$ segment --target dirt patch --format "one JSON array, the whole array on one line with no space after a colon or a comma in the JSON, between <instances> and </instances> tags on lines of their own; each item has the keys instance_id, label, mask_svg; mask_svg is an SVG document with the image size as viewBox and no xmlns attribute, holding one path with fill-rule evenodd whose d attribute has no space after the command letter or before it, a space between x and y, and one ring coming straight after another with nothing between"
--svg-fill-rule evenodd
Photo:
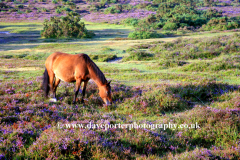
<instances>
[{"instance_id":1,"label":"dirt patch","mask_svg":"<svg viewBox=\"0 0 240 160\"><path fill-rule=\"evenodd\" d=\"M122 62L120 61L124 58L122 57L118 57L112 60L106 61L109 63L117 63Z\"/></svg>"},{"instance_id":2,"label":"dirt patch","mask_svg":"<svg viewBox=\"0 0 240 160\"><path fill-rule=\"evenodd\" d=\"M29 71L42 70L42 68L36 67L31 67L17 68L8 68L4 67L0 69L0 70L5 71Z\"/></svg>"}]
</instances>

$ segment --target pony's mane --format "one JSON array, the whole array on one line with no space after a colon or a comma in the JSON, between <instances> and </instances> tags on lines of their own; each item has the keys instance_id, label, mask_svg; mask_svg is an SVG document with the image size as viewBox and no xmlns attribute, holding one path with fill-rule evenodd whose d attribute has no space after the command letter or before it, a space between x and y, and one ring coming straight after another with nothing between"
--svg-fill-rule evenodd
<instances>
[{"instance_id":1,"label":"pony's mane","mask_svg":"<svg viewBox=\"0 0 240 160\"><path fill-rule=\"evenodd\" d=\"M97 65L92 61L88 55L84 54L82 54L82 56L86 62L88 67L88 68L93 70L96 76L102 83L103 84L107 83L107 81L104 75Z\"/></svg>"}]
</instances>

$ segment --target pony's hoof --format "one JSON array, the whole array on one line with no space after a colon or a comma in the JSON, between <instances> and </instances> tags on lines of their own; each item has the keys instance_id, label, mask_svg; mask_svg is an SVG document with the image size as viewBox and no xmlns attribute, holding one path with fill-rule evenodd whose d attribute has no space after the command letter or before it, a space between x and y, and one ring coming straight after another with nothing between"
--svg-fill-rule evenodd
<instances>
[{"instance_id":1,"label":"pony's hoof","mask_svg":"<svg viewBox=\"0 0 240 160\"><path fill-rule=\"evenodd\" d=\"M53 102L57 102L57 99L56 98L52 98L48 101Z\"/></svg>"},{"instance_id":2,"label":"pony's hoof","mask_svg":"<svg viewBox=\"0 0 240 160\"><path fill-rule=\"evenodd\" d=\"M76 101L73 101L72 104L76 104Z\"/></svg>"}]
</instances>

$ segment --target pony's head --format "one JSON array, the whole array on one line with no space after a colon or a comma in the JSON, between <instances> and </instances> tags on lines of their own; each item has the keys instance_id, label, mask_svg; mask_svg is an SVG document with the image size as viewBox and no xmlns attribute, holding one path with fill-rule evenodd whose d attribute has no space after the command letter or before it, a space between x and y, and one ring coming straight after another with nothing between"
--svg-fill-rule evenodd
<instances>
[{"instance_id":1,"label":"pony's head","mask_svg":"<svg viewBox=\"0 0 240 160\"><path fill-rule=\"evenodd\" d=\"M112 103L111 90L111 86L110 85L111 81L110 81L105 84L99 87L99 94L102 99L106 105L110 105Z\"/></svg>"}]
</instances>

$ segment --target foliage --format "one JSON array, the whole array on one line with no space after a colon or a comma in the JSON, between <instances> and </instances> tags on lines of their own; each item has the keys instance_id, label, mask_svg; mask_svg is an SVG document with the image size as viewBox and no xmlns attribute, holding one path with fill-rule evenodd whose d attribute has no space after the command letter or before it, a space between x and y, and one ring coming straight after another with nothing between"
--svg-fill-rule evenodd
<instances>
[{"instance_id":1,"label":"foliage","mask_svg":"<svg viewBox=\"0 0 240 160\"><path fill-rule=\"evenodd\" d=\"M230 20L229 21L227 17L222 17L220 18L213 18L205 25L203 25L202 29L205 30L226 30L239 28L239 23L235 21Z\"/></svg>"},{"instance_id":2,"label":"foliage","mask_svg":"<svg viewBox=\"0 0 240 160\"><path fill-rule=\"evenodd\" d=\"M132 60L137 61L147 60L151 60L153 59L153 55L144 51L142 51L133 50L129 51L129 53L130 55L124 58L123 61L128 61Z\"/></svg>"},{"instance_id":3,"label":"foliage","mask_svg":"<svg viewBox=\"0 0 240 160\"><path fill-rule=\"evenodd\" d=\"M228 36L223 36L212 38L205 38L196 40L190 39L179 39L174 42L168 42L155 44L154 46L150 48L151 51L157 54L156 56L161 58L170 59L184 60L191 59L212 59L221 55L225 55L232 54L234 55L239 52L240 49L239 44L239 34L234 34L236 35Z\"/></svg>"},{"instance_id":4,"label":"foliage","mask_svg":"<svg viewBox=\"0 0 240 160\"><path fill-rule=\"evenodd\" d=\"M47 38L58 38L65 37L86 38L90 38L94 36L94 33L86 30L85 25L82 21L81 23L80 20L79 16L75 16L72 14L68 14L67 16L63 17L51 17L50 22L49 20L45 20L43 25L44 25L43 31L41 31L41 36Z\"/></svg>"},{"instance_id":5,"label":"foliage","mask_svg":"<svg viewBox=\"0 0 240 160\"><path fill-rule=\"evenodd\" d=\"M117 58L117 56L113 54L99 54L95 55L89 55L90 58L96 61L101 62L107 62L113 60Z\"/></svg>"},{"instance_id":6,"label":"foliage","mask_svg":"<svg viewBox=\"0 0 240 160\"><path fill-rule=\"evenodd\" d=\"M163 27L164 30L174 30L178 28L177 24L175 23L169 22L171 23L166 23Z\"/></svg>"},{"instance_id":7,"label":"foliage","mask_svg":"<svg viewBox=\"0 0 240 160\"><path fill-rule=\"evenodd\" d=\"M123 23L136 27L136 26L148 29L157 29L162 28L165 30L175 30L179 28L188 27L192 27L192 29L202 27L206 30L211 30L215 29L220 30L225 30L234 29L239 27L239 20L232 18L227 19L227 18L222 17L222 12L215 9L211 9L211 8L204 10L198 8L199 6L197 1L173 0L168 1L160 0L155 0L150 3L145 3L137 6L140 7L140 5L142 9L148 9L156 11L157 13L148 17L143 20L127 20ZM226 23L222 24L222 19L226 19ZM206 3L211 3L209 2L203 2Z\"/></svg>"},{"instance_id":8,"label":"foliage","mask_svg":"<svg viewBox=\"0 0 240 160\"><path fill-rule=\"evenodd\" d=\"M85 0L88 2L102 2L100 3L105 4L110 3L108 4L113 3L117 3L119 1L117 0Z\"/></svg>"},{"instance_id":9,"label":"foliage","mask_svg":"<svg viewBox=\"0 0 240 160\"><path fill-rule=\"evenodd\" d=\"M138 29L133 32L129 33L128 38L135 39L144 39L155 38L159 38L163 37L163 35L158 33L157 32L144 29Z\"/></svg>"},{"instance_id":10,"label":"foliage","mask_svg":"<svg viewBox=\"0 0 240 160\"><path fill-rule=\"evenodd\" d=\"M112 14L117 13L121 13L123 9L122 5L115 5L110 7L109 7L104 10L104 14L110 14L111 13Z\"/></svg>"}]
</instances>

